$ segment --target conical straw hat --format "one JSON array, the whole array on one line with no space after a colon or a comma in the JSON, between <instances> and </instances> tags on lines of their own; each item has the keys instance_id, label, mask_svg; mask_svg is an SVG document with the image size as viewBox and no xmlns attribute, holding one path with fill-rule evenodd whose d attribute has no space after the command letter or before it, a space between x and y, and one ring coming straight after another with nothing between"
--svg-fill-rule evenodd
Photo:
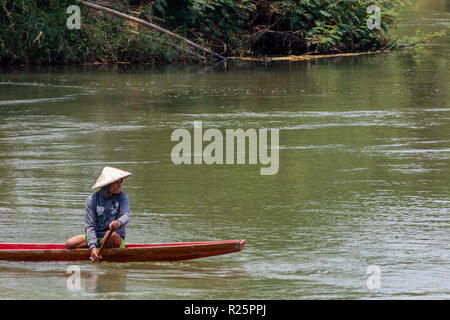
<instances>
[{"instance_id":1,"label":"conical straw hat","mask_svg":"<svg viewBox=\"0 0 450 320\"><path fill-rule=\"evenodd\" d=\"M131 173L123 170L111 167L105 166L103 169L101 174L92 188L92 190L98 188L105 186L123 178L125 178L131 175Z\"/></svg>"}]
</instances>

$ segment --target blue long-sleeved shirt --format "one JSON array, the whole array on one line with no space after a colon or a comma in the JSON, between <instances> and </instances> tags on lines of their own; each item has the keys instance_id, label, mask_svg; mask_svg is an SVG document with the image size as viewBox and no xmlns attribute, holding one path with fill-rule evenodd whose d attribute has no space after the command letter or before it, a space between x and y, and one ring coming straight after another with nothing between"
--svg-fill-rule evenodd
<instances>
[{"instance_id":1,"label":"blue long-sleeved shirt","mask_svg":"<svg viewBox=\"0 0 450 320\"><path fill-rule=\"evenodd\" d=\"M117 194L113 194L110 199L107 199L108 192L107 188L103 188L88 197L86 201L85 229L89 250L97 246L97 238L102 238L109 229L109 225L112 220L116 219L118 210L120 204L120 212L119 217L117 220L121 225L115 232L119 234L124 240L126 235L125 226L128 222L130 218L130 213L129 200L127 195L124 191Z\"/></svg>"}]
</instances>

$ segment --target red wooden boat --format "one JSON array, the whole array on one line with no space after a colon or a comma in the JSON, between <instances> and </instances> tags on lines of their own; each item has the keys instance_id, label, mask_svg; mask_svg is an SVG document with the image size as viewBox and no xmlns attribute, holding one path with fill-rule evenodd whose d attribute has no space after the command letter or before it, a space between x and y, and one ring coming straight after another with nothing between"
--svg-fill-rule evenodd
<instances>
[{"instance_id":1,"label":"red wooden boat","mask_svg":"<svg viewBox=\"0 0 450 320\"><path fill-rule=\"evenodd\" d=\"M193 259L225 254L241 251L244 247L246 240L227 240L225 241L191 242L183 243L143 244L126 244L124 248L104 249L102 253L102 261L117 262L152 261L172 261ZM0 260L15 261L80 261L84 260L89 261L90 253L89 249L81 249L67 250L63 244L35 244L13 243L0 243Z\"/></svg>"}]
</instances>

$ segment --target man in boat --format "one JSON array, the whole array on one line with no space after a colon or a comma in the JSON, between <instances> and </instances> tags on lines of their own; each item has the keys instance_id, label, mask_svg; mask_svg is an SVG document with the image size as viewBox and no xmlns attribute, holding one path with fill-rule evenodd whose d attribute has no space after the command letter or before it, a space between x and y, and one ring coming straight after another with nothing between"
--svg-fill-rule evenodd
<instances>
[{"instance_id":1,"label":"man in boat","mask_svg":"<svg viewBox=\"0 0 450 320\"><path fill-rule=\"evenodd\" d=\"M85 225L85 234L72 237L66 241L65 246L68 249L89 248L91 252L91 260L98 261L102 259L99 253L99 249L103 243L106 232L110 229L113 233L103 248L116 248L120 247L124 248L125 230L125 225L129 222L130 214L129 200L127 194L121 190L122 180L131 175L129 172L115 168L109 167L104 167L101 174L92 188L92 190L99 188L101 189L89 196L86 202Z\"/></svg>"}]
</instances>

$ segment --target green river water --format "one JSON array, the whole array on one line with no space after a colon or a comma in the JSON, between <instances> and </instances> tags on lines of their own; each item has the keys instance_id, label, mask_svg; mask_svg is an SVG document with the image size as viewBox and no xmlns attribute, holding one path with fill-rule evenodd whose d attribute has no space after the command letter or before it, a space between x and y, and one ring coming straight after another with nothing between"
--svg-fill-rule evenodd
<instances>
[{"instance_id":1,"label":"green river water","mask_svg":"<svg viewBox=\"0 0 450 320\"><path fill-rule=\"evenodd\" d=\"M181 262L117 263L49 263L0 262L0 299L446 299L450 298L449 254L450 232L450 99L448 65L450 49L450 37L446 36L435 41L431 48L367 56L290 63L252 64L231 64L210 69L195 66L45 67L2 68L0 77L0 242L41 242L62 243L70 236L84 232L84 203L103 166L111 165L134 173L122 184L131 201L131 220L127 227L127 243L149 243L247 239L246 249L239 253ZM175 165L170 156L176 142L171 141L171 133L178 128L193 130L193 121L202 121L204 129L279 129L279 171L273 175L260 175L261 164L209 164ZM418 27L427 32L442 30L450 25L450 6L447 0L415 1L403 14L399 33L413 35ZM75 290L67 288L68 268L74 265L81 271L82 288ZM379 286L370 286L372 270L379 270Z\"/></svg>"}]
</instances>

